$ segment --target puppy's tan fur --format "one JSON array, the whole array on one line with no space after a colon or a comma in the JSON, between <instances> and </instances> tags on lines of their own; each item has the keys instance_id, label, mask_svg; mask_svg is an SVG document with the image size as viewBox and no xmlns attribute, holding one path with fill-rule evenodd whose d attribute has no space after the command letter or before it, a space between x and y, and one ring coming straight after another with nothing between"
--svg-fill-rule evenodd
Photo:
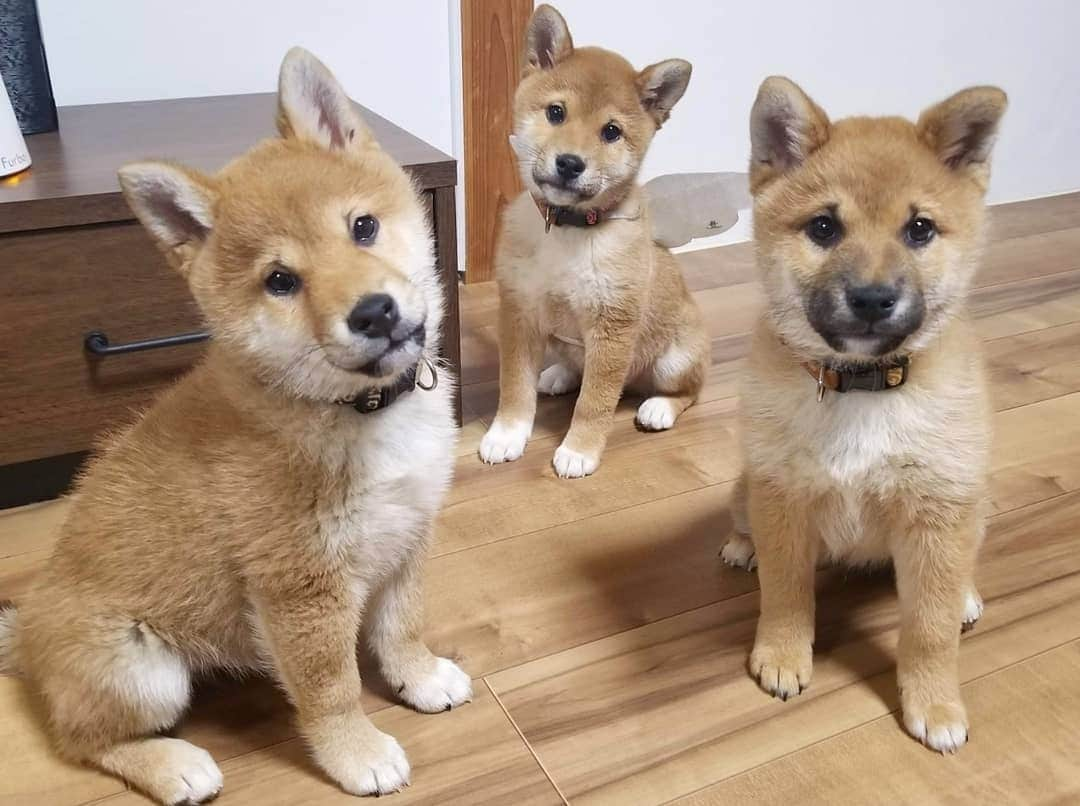
<instances>
[{"instance_id":1,"label":"puppy's tan fur","mask_svg":"<svg viewBox=\"0 0 1080 806\"><path fill-rule=\"evenodd\" d=\"M129 429L109 440L81 480L54 556L37 590L0 619L0 652L9 671L18 667L43 696L58 748L65 756L109 770L164 803L201 802L221 789L221 775L208 753L186 742L153 735L172 726L188 706L193 678L203 670L265 671L276 677L297 709L299 727L320 767L350 794L384 793L408 783L409 765L395 740L377 730L362 712L355 642L362 628L388 680L404 701L423 711L445 710L470 698L470 680L452 662L433 656L422 642L420 573L434 518L450 479L456 430L452 418L452 378L433 391L408 392L386 410L367 416L337 402L369 386L390 383L418 358L420 346L411 343L383 359L381 374L354 371L350 365L367 347L342 323L358 299L372 292L390 293L406 317L425 322L430 339L437 338L443 306L425 215L409 178L377 144L333 78L313 56L296 49L283 62L279 100L281 139L264 142L211 178L162 162L125 166L120 180L137 215L190 285L215 335L204 361ZM286 297L268 293L264 278L283 267L302 278L298 292ZM377 216L381 225L373 245L354 244L350 226L362 213Z\"/></svg>"},{"instance_id":2,"label":"puppy's tan fur","mask_svg":"<svg viewBox=\"0 0 1080 806\"><path fill-rule=\"evenodd\" d=\"M479 450L484 461L495 463L517 459L523 452L534 422L537 389L553 395L580 389L570 429L554 458L555 471L562 477L586 476L596 470L619 398L625 387L649 396L638 410L637 423L649 430L670 429L681 412L695 400L707 371L708 345L699 313L670 252L652 242L647 206L635 178L652 138L681 96L690 77L690 64L673 59L637 71L619 55L596 48L574 48L564 19L548 5L535 10L527 36L525 73L514 97L514 138L526 191L505 210L497 248L496 271L500 293L500 395L498 413ZM605 210L611 218L592 228L554 227L546 234L537 203ZM555 157L565 152L580 155L588 167L580 179L585 197L543 184L542 177L553 174ZM556 102L566 109L566 121L553 126L545 111ZM600 131L612 121L623 131L617 142L604 142ZM559 355L559 362L539 373L548 345Z\"/></svg>"},{"instance_id":3,"label":"puppy's tan fur","mask_svg":"<svg viewBox=\"0 0 1080 806\"><path fill-rule=\"evenodd\" d=\"M753 159L751 167L757 255L769 307L756 332L740 402L746 467L736 498L736 535L723 551L727 561L746 565L757 559L762 593L761 616L749 667L764 689L786 700L810 683L814 619L814 567L819 554L857 564L891 559L895 566L901 613L898 677L905 725L914 736L936 750L953 751L966 741L968 723L959 688L957 660L961 621L974 622L982 608L972 581L976 553L982 538L988 455L989 409L978 340L965 313L965 296L982 247L989 153L1006 96L996 88L972 88L925 111L916 125L898 118L830 120L798 87L785 79L771 78L762 85L752 116ZM808 323L808 298L813 289L845 276L860 282L899 280L921 291L927 308L922 324L882 361L903 354L911 357L907 385L881 392L828 392L818 403L815 383L800 363L812 360L838 365L868 359L833 349ZM837 245L823 249L808 237L805 224L824 210L832 210L845 229ZM905 226L915 213L936 221L937 237L916 249L904 240Z\"/></svg>"}]
</instances>

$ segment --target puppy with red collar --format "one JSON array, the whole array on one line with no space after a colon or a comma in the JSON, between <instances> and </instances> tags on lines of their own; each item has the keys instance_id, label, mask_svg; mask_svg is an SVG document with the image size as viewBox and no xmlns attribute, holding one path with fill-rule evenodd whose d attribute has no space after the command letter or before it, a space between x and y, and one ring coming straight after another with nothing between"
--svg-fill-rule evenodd
<instances>
[{"instance_id":1,"label":"puppy with red collar","mask_svg":"<svg viewBox=\"0 0 1080 806\"><path fill-rule=\"evenodd\" d=\"M698 395L708 367L709 348L700 313L670 252L654 242L644 195L635 180L651 140L687 87L692 65L674 58L637 71L618 54L597 48L575 48L564 19L550 5L538 6L528 26L524 76L515 93L513 142L526 191L504 211L495 264L500 293L500 395L497 416L481 444L480 457L491 464L520 458L533 428L537 390L554 396L580 389L569 431L554 456L555 472L562 477L583 477L596 471L623 389L646 395L637 412L637 423L646 430L667 430ZM559 357L557 362L540 372L547 346Z\"/></svg>"}]
</instances>

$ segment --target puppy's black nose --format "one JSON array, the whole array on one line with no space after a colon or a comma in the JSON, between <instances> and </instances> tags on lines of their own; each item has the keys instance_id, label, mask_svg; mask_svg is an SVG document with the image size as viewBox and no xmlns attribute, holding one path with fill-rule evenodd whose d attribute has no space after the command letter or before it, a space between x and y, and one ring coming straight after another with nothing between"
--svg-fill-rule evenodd
<instances>
[{"instance_id":1,"label":"puppy's black nose","mask_svg":"<svg viewBox=\"0 0 1080 806\"><path fill-rule=\"evenodd\" d=\"M347 317L347 323L350 330L354 333L361 334L370 338L389 337L393 329L400 320L400 313L396 302L390 295L383 293L376 293L362 297Z\"/></svg>"},{"instance_id":2,"label":"puppy's black nose","mask_svg":"<svg viewBox=\"0 0 1080 806\"><path fill-rule=\"evenodd\" d=\"M899 295L899 290L893 286L882 284L872 284L847 289L846 298L849 306L854 315L859 319L869 323L873 323L890 317L895 310Z\"/></svg>"},{"instance_id":3,"label":"puppy's black nose","mask_svg":"<svg viewBox=\"0 0 1080 806\"><path fill-rule=\"evenodd\" d=\"M583 173L586 167L585 162L578 156L574 154L561 154L556 157L556 166L558 174L565 180L571 180L575 179Z\"/></svg>"}]
</instances>

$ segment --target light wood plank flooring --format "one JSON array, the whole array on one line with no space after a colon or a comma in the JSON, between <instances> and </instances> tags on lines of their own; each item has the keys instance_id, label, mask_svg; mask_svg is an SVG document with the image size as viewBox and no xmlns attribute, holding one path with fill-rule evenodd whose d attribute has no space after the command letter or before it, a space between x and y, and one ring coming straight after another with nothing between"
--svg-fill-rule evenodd
<instances>
[{"instance_id":1,"label":"light wood plank flooring","mask_svg":"<svg viewBox=\"0 0 1080 806\"><path fill-rule=\"evenodd\" d=\"M569 421L571 398L542 400L534 439L521 462L493 468L480 464L474 452L496 402L495 288L487 283L462 289L465 415L455 485L439 524L437 546L428 568L429 637L436 650L456 656L475 677L476 701L447 715L421 716L394 704L374 675L366 676L368 706L378 726L397 735L413 762L413 785L390 801L398 804L719 803L1080 803L1080 193L999 207L972 305L991 365L996 413L992 477L994 510L978 574L987 614L962 643L961 671L972 722L972 741L956 758L933 755L905 736L898 723L894 671L897 612L890 577L823 568L819 575L819 634L813 687L786 704L761 693L744 671L758 606L755 576L723 567L716 556L730 525L728 503L737 470L734 387L760 301L748 244L688 254L681 262L709 322L715 359L704 396L669 433L644 435L633 428L634 401L624 403L599 473L583 481L555 479L549 460ZM306 758L282 696L267 681L208 681L177 734L211 750L226 774L221 804L325 804L353 802L322 778ZM20 680L0 677L0 804L145 803L117 780L55 760L39 726L37 705ZM59 502L0 513L0 598L18 599L46 559L66 504Z\"/></svg>"}]
</instances>

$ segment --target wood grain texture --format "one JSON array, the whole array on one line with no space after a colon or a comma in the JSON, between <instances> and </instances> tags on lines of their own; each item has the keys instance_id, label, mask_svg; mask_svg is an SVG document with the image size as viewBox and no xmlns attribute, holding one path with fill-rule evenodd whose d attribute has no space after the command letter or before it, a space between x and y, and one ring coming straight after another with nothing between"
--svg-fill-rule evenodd
<instances>
[{"instance_id":1,"label":"wood grain texture","mask_svg":"<svg viewBox=\"0 0 1080 806\"><path fill-rule=\"evenodd\" d=\"M89 331L104 331L113 343L201 330L201 317L183 279L169 268L140 225L132 222L56 229L0 236L0 256L8 286L0 301L0 403L5 416L0 426L0 465L88 449L97 435L131 421L134 411L146 405L159 390L189 368L204 349L199 344L96 359L85 354L82 341Z\"/></svg>"},{"instance_id":2,"label":"wood grain texture","mask_svg":"<svg viewBox=\"0 0 1080 806\"><path fill-rule=\"evenodd\" d=\"M526 26L533 9L533 0L461 0L463 114L464 124L467 283L492 280L495 239L502 208L523 189L507 138L512 130L513 95L522 69L521 56Z\"/></svg>"},{"instance_id":3,"label":"wood grain texture","mask_svg":"<svg viewBox=\"0 0 1080 806\"><path fill-rule=\"evenodd\" d=\"M1080 802L1080 742L1074 715L1080 712L1080 642L1076 641L972 681L963 687L968 706L985 714L988 722L965 752L943 763L898 733L893 717L882 717L862 727L675 802L688 806L724 803L787 806L792 803L827 806L838 803L939 804L1063 804ZM1016 747L1038 747L1038 752L1009 752Z\"/></svg>"},{"instance_id":4,"label":"wood grain texture","mask_svg":"<svg viewBox=\"0 0 1080 806\"><path fill-rule=\"evenodd\" d=\"M35 165L16 180L0 182L0 233L133 219L119 189L116 172L123 163L139 159L171 159L203 171L215 171L262 139L275 135L276 95L269 93L61 107L59 130L26 137ZM412 173L423 189L456 185L456 160L360 105L356 105L383 148Z\"/></svg>"},{"instance_id":5,"label":"wood grain texture","mask_svg":"<svg viewBox=\"0 0 1080 806\"><path fill-rule=\"evenodd\" d=\"M415 784L392 802L560 803L558 788L573 803L651 804L685 798L691 803L1072 803L1080 790L1076 646L1080 634L1080 353L1080 273L1063 247L1066 229L1054 215L1060 200L1008 211L1015 235L990 244L996 274L974 291L972 309L990 364L996 435L991 467L993 514L976 578L988 608L978 627L961 640L961 669L973 726L972 741L956 758L936 757L907 738L898 724L895 682L896 604L891 575L819 570L819 632L815 678L805 695L783 704L759 692L744 670L758 609L756 576L722 566L716 555L730 526L729 498L738 466L735 445L735 384L747 347L746 331L760 302L746 245L681 256L705 314L715 358L701 400L670 433L644 435L633 428L634 401L624 401L599 473L573 483L552 478L549 460L570 419L572 397L542 399L535 438L520 462L493 468L479 464L474 450L494 411L496 293L491 283L462 287L463 431L454 486L439 521L427 576L428 640L439 653L455 656L476 679L477 701L448 715L420 716L400 708L364 659L365 707L412 755ZM209 749L226 772L225 803L347 803L307 762L284 697L266 680L204 682L177 734ZM59 764L51 754L22 682L0 679L0 743L23 748L0 758L0 802L76 804L104 797L125 803L146 802L104 775ZM20 598L47 561L66 503L0 513L0 598Z\"/></svg>"},{"instance_id":6,"label":"wood grain texture","mask_svg":"<svg viewBox=\"0 0 1080 806\"><path fill-rule=\"evenodd\" d=\"M490 682L547 768L571 801L587 803L663 802L898 709L894 674L897 610L889 574L865 575L831 569L820 572L815 674L811 687L797 700L784 704L760 692L745 674L745 658L752 643L757 612L756 595L729 596L720 603L560 653L492 676ZM1080 500L1074 495L994 519L979 573L979 585L989 604L984 620L963 641L960 666L965 680L1080 636L1080 551L1075 550L1071 525L1080 510ZM724 586L745 573L728 569L719 583ZM980 735L981 715L973 711L973 737Z\"/></svg>"}]
</instances>

